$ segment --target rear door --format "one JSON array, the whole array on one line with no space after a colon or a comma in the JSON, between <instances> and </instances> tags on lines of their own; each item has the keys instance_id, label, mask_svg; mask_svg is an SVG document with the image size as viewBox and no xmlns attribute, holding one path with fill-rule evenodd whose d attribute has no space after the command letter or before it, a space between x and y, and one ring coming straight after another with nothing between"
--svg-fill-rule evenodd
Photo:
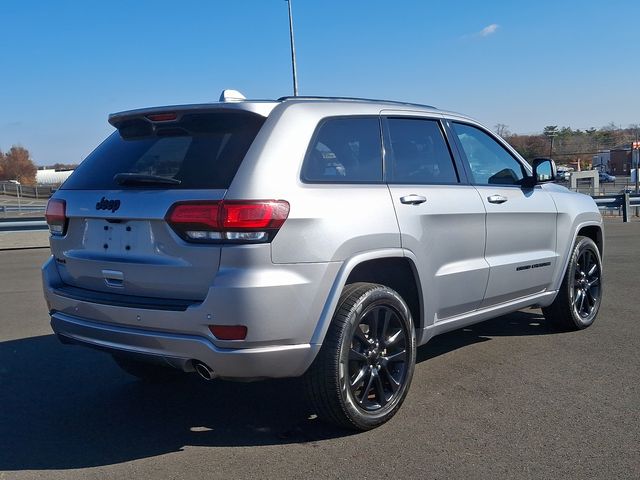
<instances>
[{"instance_id":1,"label":"rear door","mask_svg":"<svg viewBox=\"0 0 640 480\"><path fill-rule=\"evenodd\" d=\"M523 164L503 145L487 131L473 125L460 122L452 122L451 126L458 142L469 178L479 193L487 212L486 229L486 250L485 257L490 267L489 281L482 306L486 307L543 291L549 286L557 262L556 239L557 210L552 197L539 186L524 189L519 182L528 174Z\"/></svg>"},{"instance_id":2,"label":"rear door","mask_svg":"<svg viewBox=\"0 0 640 480\"><path fill-rule=\"evenodd\" d=\"M425 326L478 308L482 302L488 278L488 266L484 258L485 242L485 209L476 189L466 183L464 172L454 161L440 119L417 116L387 115L384 119L385 173L400 227L402 246L415 254L421 282L425 313Z\"/></svg>"},{"instance_id":3,"label":"rear door","mask_svg":"<svg viewBox=\"0 0 640 480\"><path fill-rule=\"evenodd\" d=\"M166 223L165 216L172 205L178 201L199 200L215 201L223 198L241 162L264 121L263 117L246 112L210 111L197 113L176 113L142 116L125 119L117 125L118 130L105 140L80 166L54 196L66 202L67 230L65 236L51 236L51 246L62 281L68 286L93 291L127 295L170 299L203 300L219 267L220 251L219 246L184 242Z\"/></svg>"}]
</instances>

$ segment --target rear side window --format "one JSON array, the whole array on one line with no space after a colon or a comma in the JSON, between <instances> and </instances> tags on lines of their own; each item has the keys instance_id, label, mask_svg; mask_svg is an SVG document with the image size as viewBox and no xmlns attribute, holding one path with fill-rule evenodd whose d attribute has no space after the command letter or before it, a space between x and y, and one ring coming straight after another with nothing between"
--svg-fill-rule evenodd
<instances>
[{"instance_id":1,"label":"rear side window","mask_svg":"<svg viewBox=\"0 0 640 480\"><path fill-rule=\"evenodd\" d=\"M387 123L390 146L387 150L387 176L389 183L420 184L445 184L458 183L458 176L448 147L438 121L434 120L407 118L388 118Z\"/></svg>"},{"instance_id":2,"label":"rear side window","mask_svg":"<svg viewBox=\"0 0 640 480\"><path fill-rule=\"evenodd\" d=\"M302 179L307 182L336 183L371 183L382 182L382 164L380 127L378 117L337 117L324 120L320 125L313 139L305 159L302 169Z\"/></svg>"},{"instance_id":3,"label":"rear side window","mask_svg":"<svg viewBox=\"0 0 640 480\"><path fill-rule=\"evenodd\" d=\"M179 121L153 125L144 119L127 120L85 159L70 178L61 187L66 190L91 190L139 188L228 189L243 159L265 120L257 115L244 112L219 112L215 113L183 115ZM168 181L155 183L152 178L142 182L129 181L125 182L113 180L119 174L159 177Z\"/></svg>"}]
</instances>

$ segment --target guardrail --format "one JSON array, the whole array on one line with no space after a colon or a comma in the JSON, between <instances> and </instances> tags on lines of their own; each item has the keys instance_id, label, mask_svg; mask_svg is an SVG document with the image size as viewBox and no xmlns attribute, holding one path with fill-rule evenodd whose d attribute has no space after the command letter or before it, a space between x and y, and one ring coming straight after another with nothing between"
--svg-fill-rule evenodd
<instances>
[{"instance_id":1,"label":"guardrail","mask_svg":"<svg viewBox=\"0 0 640 480\"><path fill-rule=\"evenodd\" d=\"M23 212L21 211L30 212L43 212L47 209L45 205L2 205L0 208L0 213L15 212Z\"/></svg>"},{"instance_id":2,"label":"guardrail","mask_svg":"<svg viewBox=\"0 0 640 480\"><path fill-rule=\"evenodd\" d=\"M0 220L0 232L12 232L31 231L48 230L48 225L44 219L35 217L37 218L6 219Z\"/></svg>"},{"instance_id":3,"label":"guardrail","mask_svg":"<svg viewBox=\"0 0 640 480\"><path fill-rule=\"evenodd\" d=\"M640 207L640 194L634 194L624 193L626 194L593 196L594 200L599 208L616 208L622 211L623 222L630 222L631 208Z\"/></svg>"}]
</instances>

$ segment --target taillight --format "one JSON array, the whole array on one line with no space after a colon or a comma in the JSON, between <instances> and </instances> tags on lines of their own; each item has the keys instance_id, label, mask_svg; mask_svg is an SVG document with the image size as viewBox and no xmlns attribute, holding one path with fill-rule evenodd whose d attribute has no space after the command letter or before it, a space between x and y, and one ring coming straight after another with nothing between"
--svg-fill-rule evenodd
<instances>
[{"instance_id":1,"label":"taillight","mask_svg":"<svg viewBox=\"0 0 640 480\"><path fill-rule=\"evenodd\" d=\"M45 218L51 234L57 236L61 236L65 234L67 225L66 208L66 203L64 200L56 199L50 199L47 204L45 215Z\"/></svg>"},{"instance_id":2,"label":"taillight","mask_svg":"<svg viewBox=\"0 0 640 480\"><path fill-rule=\"evenodd\" d=\"M262 243L271 241L288 216L289 210L288 202L280 200L268 200L266 201L231 201L209 202L184 202L176 204L170 209L166 217L167 222L180 237L187 241L205 243Z\"/></svg>"}]
</instances>

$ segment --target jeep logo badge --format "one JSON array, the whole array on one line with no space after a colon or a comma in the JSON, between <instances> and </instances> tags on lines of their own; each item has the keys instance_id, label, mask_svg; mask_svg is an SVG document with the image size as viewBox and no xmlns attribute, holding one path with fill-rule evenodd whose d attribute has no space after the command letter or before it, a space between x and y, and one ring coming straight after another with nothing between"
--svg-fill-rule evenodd
<instances>
[{"instance_id":1,"label":"jeep logo badge","mask_svg":"<svg viewBox=\"0 0 640 480\"><path fill-rule=\"evenodd\" d=\"M96 203L96 210L109 210L113 212L117 211L119 208L121 203L120 200L107 200L104 196L100 201Z\"/></svg>"}]
</instances>

